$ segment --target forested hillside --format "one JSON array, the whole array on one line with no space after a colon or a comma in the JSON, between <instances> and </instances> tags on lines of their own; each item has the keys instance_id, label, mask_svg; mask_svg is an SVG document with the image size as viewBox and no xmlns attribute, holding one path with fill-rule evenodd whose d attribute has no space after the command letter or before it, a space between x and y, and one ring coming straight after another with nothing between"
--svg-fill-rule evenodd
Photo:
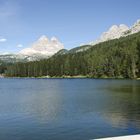
<instances>
[{"instance_id":1,"label":"forested hillside","mask_svg":"<svg viewBox=\"0 0 140 140\"><path fill-rule=\"evenodd\" d=\"M101 43L91 47L92 48L85 50L87 51L76 52L63 54L55 55L49 59L32 62L24 63L17 63L13 65L7 67L7 69L5 72L6 76L13 77L33 77L48 76L53 77L72 76L83 75L88 77L99 78L107 78L105 77L114 78L136 78L140 77L140 32L135 34L125 37Z\"/></svg>"}]
</instances>

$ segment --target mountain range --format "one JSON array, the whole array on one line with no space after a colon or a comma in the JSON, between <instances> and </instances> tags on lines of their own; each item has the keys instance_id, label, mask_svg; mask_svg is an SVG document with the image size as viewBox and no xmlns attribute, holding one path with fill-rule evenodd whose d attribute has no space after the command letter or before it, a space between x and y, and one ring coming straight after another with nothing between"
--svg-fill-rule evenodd
<instances>
[{"instance_id":1,"label":"mountain range","mask_svg":"<svg viewBox=\"0 0 140 140\"><path fill-rule=\"evenodd\" d=\"M102 34L99 39L96 40L90 43L90 44L94 45L99 43L102 42L109 41L107 40L117 39L121 37L123 37L136 33L140 31L140 20L137 20L136 23L129 28L128 26L124 24L120 24L118 27L118 25L114 25L111 27L110 27L108 31L103 33Z\"/></svg>"},{"instance_id":2,"label":"mountain range","mask_svg":"<svg viewBox=\"0 0 140 140\"><path fill-rule=\"evenodd\" d=\"M109 28L109 30L101 34L101 36L96 40L79 47L74 48L70 50L68 50L64 49L64 45L55 37L53 37L49 40L45 35L43 35L29 47L22 50L18 53L16 54L12 54L0 55L0 60L4 61L5 62L21 62L34 61L42 59L46 59L54 55L60 54L71 53L75 53L79 52L84 51L95 45L100 43L103 42L115 39L119 39L119 38L123 37L136 33L140 31L140 20L137 20L136 23L129 28L127 25L123 24L117 25L113 25L113 26Z\"/></svg>"},{"instance_id":3,"label":"mountain range","mask_svg":"<svg viewBox=\"0 0 140 140\"><path fill-rule=\"evenodd\" d=\"M9 64L3 63L0 68L1 73L6 76L11 77L48 77L60 78L74 77L72 76L82 78L82 77L97 78L124 78L139 79L140 77L140 32L137 33L111 40L96 44L97 45L87 45L72 49L68 51L68 50L63 49L57 52L56 54L49 58L38 61L19 63Z\"/></svg>"},{"instance_id":4,"label":"mountain range","mask_svg":"<svg viewBox=\"0 0 140 140\"><path fill-rule=\"evenodd\" d=\"M21 62L34 61L42 59L45 59L50 57L59 51L63 49L64 49L64 47L62 43L55 37L53 37L49 40L45 35L42 35L39 39L32 44L31 47L26 48L20 51L19 53L15 54L10 54L0 55L0 60L7 62Z\"/></svg>"}]
</instances>

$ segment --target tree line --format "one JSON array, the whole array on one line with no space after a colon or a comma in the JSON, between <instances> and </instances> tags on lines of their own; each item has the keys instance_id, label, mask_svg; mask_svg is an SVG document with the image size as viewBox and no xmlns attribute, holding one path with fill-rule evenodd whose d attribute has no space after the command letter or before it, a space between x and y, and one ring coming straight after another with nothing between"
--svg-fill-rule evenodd
<instances>
[{"instance_id":1,"label":"tree line","mask_svg":"<svg viewBox=\"0 0 140 140\"><path fill-rule=\"evenodd\" d=\"M89 77L98 78L107 78L105 77L114 78L136 78L140 77L140 33L135 33L137 34L130 35L122 38L109 41L98 44L91 47L85 51L81 52L76 52L57 55L52 56L51 58L38 61L31 62L17 63L14 64L6 67L5 74L6 76L11 77L35 77L48 76L53 77L74 76L81 75Z\"/></svg>"}]
</instances>

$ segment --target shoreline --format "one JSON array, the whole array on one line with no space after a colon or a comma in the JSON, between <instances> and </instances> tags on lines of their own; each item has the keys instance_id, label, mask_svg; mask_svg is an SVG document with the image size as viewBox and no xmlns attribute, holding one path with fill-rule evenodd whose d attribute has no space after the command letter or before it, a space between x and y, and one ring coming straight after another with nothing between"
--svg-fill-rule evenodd
<instances>
[{"instance_id":1,"label":"shoreline","mask_svg":"<svg viewBox=\"0 0 140 140\"><path fill-rule=\"evenodd\" d=\"M60 76L62 77L54 76L52 77L48 76L34 77L14 77L2 76L4 77L0 77L1 78L9 78L13 79L11 78L24 79L108 79L112 80L110 79L115 80L127 80L125 79L130 80L140 80L140 78L129 78L115 77L103 77L97 78L86 76Z\"/></svg>"}]
</instances>

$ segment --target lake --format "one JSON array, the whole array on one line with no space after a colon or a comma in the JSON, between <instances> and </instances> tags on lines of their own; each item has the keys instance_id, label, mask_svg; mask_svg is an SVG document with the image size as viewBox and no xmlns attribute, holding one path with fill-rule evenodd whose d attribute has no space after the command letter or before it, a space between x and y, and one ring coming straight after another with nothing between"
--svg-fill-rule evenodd
<instances>
[{"instance_id":1,"label":"lake","mask_svg":"<svg viewBox=\"0 0 140 140\"><path fill-rule=\"evenodd\" d=\"M135 134L140 134L140 81L132 80L119 80L77 79L18 79L11 79L1 78L0 81L0 140L87 140L97 138Z\"/></svg>"}]
</instances>

